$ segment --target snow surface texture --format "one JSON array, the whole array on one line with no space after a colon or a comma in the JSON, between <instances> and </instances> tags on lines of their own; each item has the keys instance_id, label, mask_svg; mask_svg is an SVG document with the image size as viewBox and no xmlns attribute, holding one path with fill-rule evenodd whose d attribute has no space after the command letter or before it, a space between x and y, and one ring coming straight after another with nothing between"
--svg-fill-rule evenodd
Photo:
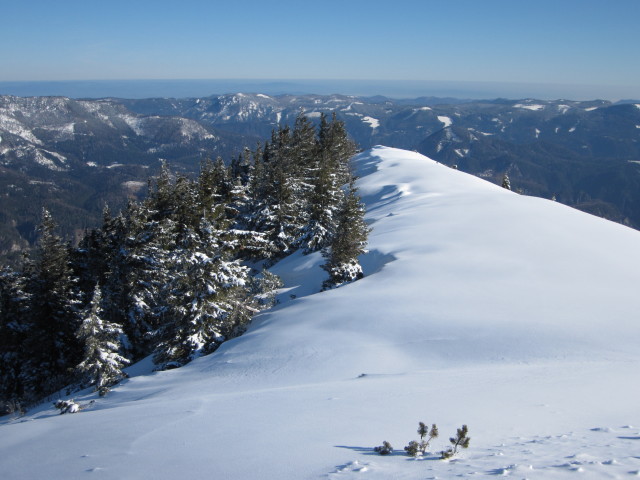
<instances>
[{"instance_id":1,"label":"snow surface texture","mask_svg":"<svg viewBox=\"0 0 640 480\"><path fill-rule=\"evenodd\" d=\"M544 199L521 196L408 151L377 147L354 158L370 226L370 252L360 257L366 276L361 281L318 294L324 277L321 255L294 254L273 268L286 282L277 307L257 317L246 335L225 343L217 352L178 370L149 374L149 361L130 367L131 377L102 399L88 392L73 398L86 408L73 415L61 415L49 404L0 426L0 471L4 480L29 478L80 479L92 472L102 479L139 479L212 478L229 480L260 479L419 479L508 476L520 479L581 479L626 478L640 474L639 335L640 233ZM432 452L417 460L405 456L402 448L417 437L418 421L438 424L442 436L431 443ZM448 462L436 458L460 425L468 424L471 447ZM386 439L397 451L383 458L372 451Z\"/></svg>"}]
</instances>

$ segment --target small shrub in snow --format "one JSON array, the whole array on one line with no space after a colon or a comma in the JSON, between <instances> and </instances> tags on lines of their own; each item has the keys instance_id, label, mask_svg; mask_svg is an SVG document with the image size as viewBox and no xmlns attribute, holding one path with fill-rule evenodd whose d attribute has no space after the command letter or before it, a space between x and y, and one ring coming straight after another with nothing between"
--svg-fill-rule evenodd
<instances>
[{"instance_id":1,"label":"small shrub in snow","mask_svg":"<svg viewBox=\"0 0 640 480\"><path fill-rule=\"evenodd\" d=\"M55 407L60 410L60 414L73 413L77 413L80 409L80 405L76 403L72 400L59 400L54 403Z\"/></svg>"},{"instance_id":2,"label":"small shrub in snow","mask_svg":"<svg viewBox=\"0 0 640 480\"><path fill-rule=\"evenodd\" d=\"M404 449L407 453L409 455L415 457L422 455L423 451L420 443L414 440L411 440L408 445L404 447Z\"/></svg>"},{"instance_id":3,"label":"small shrub in snow","mask_svg":"<svg viewBox=\"0 0 640 480\"><path fill-rule=\"evenodd\" d=\"M439 434L436 424L432 424L430 431L424 422L419 422L419 427L417 432L420 436L420 442L412 441L404 448L409 455L414 457L422 455L426 452L430 442L433 438L437 438Z\"/></svg>"},{"instance_id":4,"label":"small shrub in snow","mask_svg":"<svg viewBox=\"0 0 640 480\"><path fill-rule=\"evenodd\" d=\"M438 428L436 424L432 424L431 429L428 428L423 422L419 422L419 426L418 433L420 436L422 442L425 443L425 451L428 447L431 440L438 437L439 433ZM425 442L425 437L427 438Z\"/></svg>"},{"instance_id":5,"label":"small shrub in snow","mask_svg":"<svg viewBox=\"0 0 640 480\"><path fill-rule=\"evenodd\" d=\"M469 447L470 437L467 436L468 432L468 428L467 425L463 425L461 428L457 429L456 437L451 437L449 440L453 447L450 447L441 453L441 459L447 459L453 457L457 452L459 447L465 449Z\"/></svg>"},{"instance_id":6,"label":"small shrub in snow","mask_svg":"<svg viewBox=\"0 0 640 480\"><path fill-rule=\"evenodd\" d=\"M393 448L389 442L383 440L383 444L374 448L374 451L380 454L381 455L387 455L392 453L393 452Z\"/></svg>"}]
</instances>

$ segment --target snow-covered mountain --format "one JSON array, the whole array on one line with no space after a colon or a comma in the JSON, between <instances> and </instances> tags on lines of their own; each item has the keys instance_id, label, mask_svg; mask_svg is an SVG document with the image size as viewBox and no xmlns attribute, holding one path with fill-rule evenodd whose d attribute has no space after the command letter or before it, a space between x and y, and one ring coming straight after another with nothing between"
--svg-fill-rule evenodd
<instances>
[{"instance_id":1,"label":"snow-covered mountain","mask_svg":"<svg viewBox=\"0 0 640 480\"><path fill-rule=\"evenodd\" d=\"M516 194L411 152L377 146L353 159L371 228L369 252L361 257L366 276L361 281L318 294L324 276L320 254L290 256L272 268L286 281L277 307L256 317L247 334L223 344L215 353L176 370L150 374L144 362L130 368L131 377L102 399L85 391L74 398L86 407L77 414L60 416L49 404L0 425L0 469L3 479L41 478L80 479L92 474L104 479L181 478L256 479L407 479L510 476L521 478L622 478L640 473L640 412L637 407L640 384L637 380L640 298L635 290L640 281L639 232L550 201ZM467 423L472 445L452 460L440 461L436 452L415 460L399 453L408 441L417 439L417 422L437 423L442 436L432 442L433 453L445 448L457 427ZM372 449L387 439L398 453L379 457Z\"/></svg>"},{"instance_id":2,"label":"snow-covered mountain","mask_svg":"<svg viewBox=\"0 0 640 480\"><path fill-rule=\"evenodd\" d=\"M301 110L311 119L336 112L355 141L364 149L379 144L414 150L448 165L457 165L460 169L500 184L504 173L509 173L514 188L526 194L550 198L590 213L638 228L640 224L640 177L637 164L640 154L640 109L637 103L615 104L599 100L588 101L519 99L453 101L449 99L422 98L401 100L379 97L359 97L340 95L271 95L238 93L190 99L143 99L119 100L132 111L147 115L170 115L187 117L218 129L245 135L256 135L268 138L273 127L282 123L292 125Z\"/></svg>"},{"instance_id":3,"label":"snow-covered mountain","mask_svg":"<svg viewBox=\"0 0 640 480\"><path fill-rule=\"evenodd\" d=\"M640 228L640 108L638 103L614 104L603 101L537 100L533 99L480 101L428 98L398 100L382 97L361 97L342 95L266 95L262 93L234 93L198 98L171 98L78 100L62 97L32 97L0 96L0 203L0 257L17 260L22 252L32 246L42 207L49 208L61 225L62 234L69 239L100 222L103 205L108 204L116 212L129 196L141 191L164 159L177 171L195 174L202 158L220 156L228 163L247 147L251 149L268 138L278 125L293 125L301 111L315 123L321 116L335 113L362 149L381 144L418 151L433 159L500 184L505 173L509 174L514 189L526 194L545 197L636 228Z\"/></svg>"},{"instance_id":4,"label":"snow-covered mountain","mask_svg":"<svg viewBox=\"0 0 640 480\"><path fill-rule=\"evenodd\" d=\"M215 150L222 138L192 119L141 115L130 112L121 104L108 100L76 100L63 97L27 97L0 96L0 165L28 169L31 162L55 171L65 171L84 162L94 167L111 165L117 161L131 163L130 157L139 155L138 163L148 162L154 157L147 154L171 156L171 151L188 145L188 149ZM107 156L96 144L111 152ZM120 150L131 150L128 155L123 155Z\"/></svg>"},{"instance_id":5,"label":"snow-covered mountain","mask_svg":"<svg viewBox=\"0 0 640 480\"><path fill-rule=\"evenodd\" d=\"M76 100L63 97L28 97L0 96L0 219L0 257L7 255L20 256L20 251L30 248L43 206L51 209L61 225L66 238L73 238L75 232L97 225L105 203L118 211L128 197L144 190L149 176L155 174L164 159L175 169L194 173L203 158L220 155L226 158L247 144L254 144L256 139L220 131L189 118L135 114L119 103L107 100Z\"/></svg>"}]
</instances>

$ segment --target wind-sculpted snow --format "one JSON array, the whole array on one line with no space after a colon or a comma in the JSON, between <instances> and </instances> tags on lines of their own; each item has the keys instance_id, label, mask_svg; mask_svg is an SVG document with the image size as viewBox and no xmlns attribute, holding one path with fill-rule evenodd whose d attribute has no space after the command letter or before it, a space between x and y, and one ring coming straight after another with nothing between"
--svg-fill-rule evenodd
<instances>
[{"instance_id":1,"label":"wind-sculpted snow","mask_svg":"<svg viewBox=\"0 0 640 480\"><path fill-rule=\"evenodd\" d=\"M130 367L132 377L103 399L84 391L73 398L86 407L76 414L60 416L49 404L0 426L0 470L5 478L85 479L89 471L107 479L163 479L207 477L225 479L407 479L510 476L517 478L625 478L640 472L638 395L639 335L640 233L553 202L516 194L407 151L377 147L354 158L360 193L367 203L367 220L373 229L369 237L369 251L360 258L367 276L352 284L319 293L325 274L321 254L293 254L272 268L285 282L277 307L256 317L246 334L224 344L215 353L176 370L148 375L149 362ZM441 435L423 458L413 459L400 454L410 440L415 440L418 421L438 424ZM470 448L448 462L437 458L461 424L469 425ZM385 439L397 450L384 458L372 452Z\"/></svg>"}]
</instances>

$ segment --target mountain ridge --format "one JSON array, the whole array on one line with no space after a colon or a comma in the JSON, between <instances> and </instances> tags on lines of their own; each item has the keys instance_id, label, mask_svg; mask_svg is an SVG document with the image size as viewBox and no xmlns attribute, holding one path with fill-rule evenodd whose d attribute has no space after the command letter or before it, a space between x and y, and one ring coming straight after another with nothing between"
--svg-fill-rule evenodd
<instances>
[{"instance_id":1,"label":"mountain ridge","mask_svg":"<svg viewBox=\"0 0 640 480\"><path fill-rule=\"evenodd\" d=\"M605 101L544 101L535 99L452 102L446 105L439 99L394 100L384 97L359 97L343 95L274 95L240 93L196 98L182 98L74 100L62 97L1 97L0 102L0 168L3 172L1 188L5 201L0 216L0 253L16 257L32 243L42 207L48 207L62 226L64 235L72 241L83 229L98 225L105 203L117 211L129 196L141 196L149 177L154 175L163 160L182 173L195 174L203 158L222 156L226 163L267 138L278 124L292 124L301 110L315 123L321 115L336 112L362 149L378 144L419 151L441 162L500 184L506 172L515 190L525 194L545 197L633 227L640 225L640 117L640 104L615 104Z\"/></svg>"}]
</instances>

